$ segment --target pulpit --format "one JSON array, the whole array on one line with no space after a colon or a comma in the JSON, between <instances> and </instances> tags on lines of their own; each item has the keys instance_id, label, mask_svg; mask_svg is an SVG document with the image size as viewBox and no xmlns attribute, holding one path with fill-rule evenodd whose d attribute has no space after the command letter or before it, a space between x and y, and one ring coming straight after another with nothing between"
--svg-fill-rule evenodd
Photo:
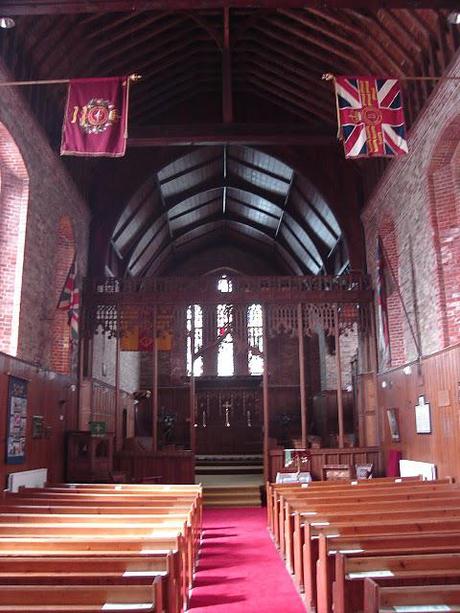
<instances>
[{"instance_id":1,"label":"pulpit","mask_svg":"<svg viewBox=\"0 0 460 613\"><path fill-rule=\"evenodd\" d=\"M95 435L88 431L73 431L68 433L67 438L67 481L72 482L99 482L110 481L113 465L113 434L109 434Z\"/></svg>"}]
</instances>

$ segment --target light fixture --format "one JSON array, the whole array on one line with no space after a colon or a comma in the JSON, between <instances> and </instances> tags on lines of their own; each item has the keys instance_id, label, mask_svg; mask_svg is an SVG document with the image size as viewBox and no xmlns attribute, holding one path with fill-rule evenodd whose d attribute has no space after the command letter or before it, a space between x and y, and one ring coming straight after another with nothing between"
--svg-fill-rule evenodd
<instances>
[{"instance_id":1,"label":"light fixture","mask_svg":"<svg viewBox=\"0 0 460 613\"><path fill-rule=\"evenodd\" d=\"M454 11L450 12L447 19L449 23L455 25L459 25L460 23L460 11Z\"/></svg>"},{"instance_id":2,"label":"light fixture","mask_svg":"<svg viewBox=\"0 0 460 613\"><path fill-rule=\"evenodd\" d=\"M0 20L0 28L6 29L10 29L15 27L15 22L12 18L8 17L1 17Z\"/></svg>"},{"instance_id":3,"label":"light fixture","mask_svg":"<svg viewBox=\"0 0 460 613\"><path fill-rule=\"evenodd\" d=\"M412 373L412 369L411 366L405 366L403 369L403 373L408 376L409 375Z\"/></svg>"},{"instance_id":4,"label":"light fixture","mask_svg":"<svg viewBox=\"0 0 460 613\"><path fill-rule=\"evenodd\" d=\"M387 383L386 381L382 381L381 383L381 387L385 389L387 387Z\"/></svg>"}]
</instances>

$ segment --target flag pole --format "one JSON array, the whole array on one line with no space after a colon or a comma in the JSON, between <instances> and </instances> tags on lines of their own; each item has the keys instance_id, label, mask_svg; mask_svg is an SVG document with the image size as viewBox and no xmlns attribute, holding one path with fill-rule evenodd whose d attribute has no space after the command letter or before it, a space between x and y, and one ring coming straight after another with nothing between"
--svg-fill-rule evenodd
<instances>
[{"instance_id":1,"label":"flag pole","mask_svg":"<svg viewBox=\"0 0 460 613\"><path fill-rule=\"evenodd\" d=\"M404 299L402 295L401 289L392 266L389 259L383 244L381 246L383 257L388 268L397 293L402 306L407 323L417 352L417 359L420 360L422 356L420 344L414 331Z\"/></svg>"},{"instance_id":2,"label":"flag pole","mask_svg":"<svg viewBox=\"0 0 460 613\"><path fill-rule=\"evenodd\" d=\"M443 75L439 76L425 76L403 77L396 77L392 76L378 77L384 79L394 79L400 81L429 81L450 80L455 81L460 80L460 77L456 76L446 76ZM321 78L321 80L330 81L335 81L335 75L331 73L324 73Z\"/></svg>"},{"instance_id":3,"label":"flag pole","mask_svg":"<svg viewBox=\"0 0 460 613\"><path fill-rule=\"evenodd\" d=\"M43 80L21 81L0 81L0 87L15 86L27 86L59 84L65 84L69 83L72 79L68 78L66 79ZM143 76L134 73L128 76L129 82L135 82L141 80Z\"/></svg>"}]
</instances>

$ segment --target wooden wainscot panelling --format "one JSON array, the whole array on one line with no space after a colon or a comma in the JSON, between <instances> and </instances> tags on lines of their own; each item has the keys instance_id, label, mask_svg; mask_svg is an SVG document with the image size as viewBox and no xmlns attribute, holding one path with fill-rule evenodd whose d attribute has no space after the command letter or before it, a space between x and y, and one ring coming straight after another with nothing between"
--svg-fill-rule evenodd
<instances>
[{"instance_id":1,"label":"wooden wainscot panelling","mask_svg":"<svg viewBox=\"0 0 460 613\"><path fill-rule=\"evenodd\" d=\"M1 469L0 482L2 487L6 485L7 475L13 472L43 468L48 468L48 480L57 482L64 480L65 448L65 431L77 428L77 387L75 378L55 373L4 354L0 354L0 465ZM18 377L27 381L27 398L26 441L24 462L17 464L6 464L7 415L8 389L10 376Z\"/></svg>"},{"instance_id":2,"label":"wooden wainscot panelling","mask_svg":"<svg viewBox=\"0 0 460 613\"><path fill-rule=\"evenodd\" d=\"M115 465L117 469L127 474L128 478L140 483L145 480L156 479L161 483L195 483L195 464L193 454L189 451L177 451L152 453L138 447L132 450L124 450L115 456Z\"/></svg>"},{"instance_id":3,"label":"wooden wainscot panelling","mask_svg":"<svg viewBox=\"0 0 460 613\"><path fill-rule=\"evenodd\" d=\"M451 476L460 480L460 456L458 452L460 445L460 344L422 359L420 365L412 364L378 376L379 419L382 445L386 462L389 448L401 450L402 458L435 463L437 467L439 477ZM423 434L417 433L415 408L421 395L430 406L431 424L431 433ZM397 409L400 441L392 440L387 413L387 409Z\"/></svg>"},{"instance_id":4,"label":"wooden wainscot panelling","mask_svg":"<svg viewBox=\"0 0 460 613\"><path fill-rule=\"evenodd\" d=\"M116 388L102 381L92 378L82 380L80 396L79 431L89 431L89 421L101 421L106 423L106 432L115 434L115 445L117 450L121 450L125 439L134 436L135 405L133 395L120 389L117 410L116 393Z\"/></svg>"}]
</instances>

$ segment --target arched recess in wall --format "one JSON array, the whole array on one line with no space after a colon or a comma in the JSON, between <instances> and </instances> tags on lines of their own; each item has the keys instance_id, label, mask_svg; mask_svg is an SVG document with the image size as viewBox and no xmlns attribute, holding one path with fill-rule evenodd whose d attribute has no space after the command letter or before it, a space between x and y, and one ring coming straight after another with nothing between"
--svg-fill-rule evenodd
<instances>
[{"instance_id":1,"label":"arched recess in wall","mask_svg":"<svg viewBox=\"0 0 460 613\"><path fill-rule=\"evenodd\" d=\"M52 324L51 325L51 341L50 364L51 369L58 373L68 374L71 369L71 365L72 349L70 335L70 329L68 323L68 311L65 309L60 309L54 308ZM71 266L75 256L75 242L72 224L68 216L64 216L59 220L56 256L54 287L54 304L57 306Z\"/></svg>"},{"instance_id":2,"label":"arched recess in wall","mask_svg":"<svg viewBox=\"0 0 460 613\"><path fill-rule=\"evenodd\" d=\"M1 248L0 271L0 351L16 356L18 348L19 328L22 286L25 240L29 191L29 179L27 170L20 151L11 135L4 125L0 123L0 242Z\"/></svg>"},{"instance_id":3,"label":"arched recess in wall","mask_svg":"<svg viewBox=\"0 0 460 613\"><path fill-rule=\"evenodd\" d=\"M387 308L390 343L390 363L385 367L394 367L405 363L406 355L403 318L404 317L401 302L396 285L400 283L399 278L399 255L394 222L390 217L386 216L379 227L378 234L381 238L384 254L384 271L387 299Z\"/></svg>"},{"instance_id":4,"label":"arched recess in wall","mask_svg":"<svg viewBox=\"0 0 460 613\"><path fill-rule=\"evenodd\" d=\"M442 333L442 348L460 342L460 301L458 288L460 275L460 159L460 114L455 119L445 127L438 142L435 146L428 177L430 196L430 213L433 232L434 247L436 260L437 286L436 290L439 316L439 329Z\"/></svg>"}]
</instances>

